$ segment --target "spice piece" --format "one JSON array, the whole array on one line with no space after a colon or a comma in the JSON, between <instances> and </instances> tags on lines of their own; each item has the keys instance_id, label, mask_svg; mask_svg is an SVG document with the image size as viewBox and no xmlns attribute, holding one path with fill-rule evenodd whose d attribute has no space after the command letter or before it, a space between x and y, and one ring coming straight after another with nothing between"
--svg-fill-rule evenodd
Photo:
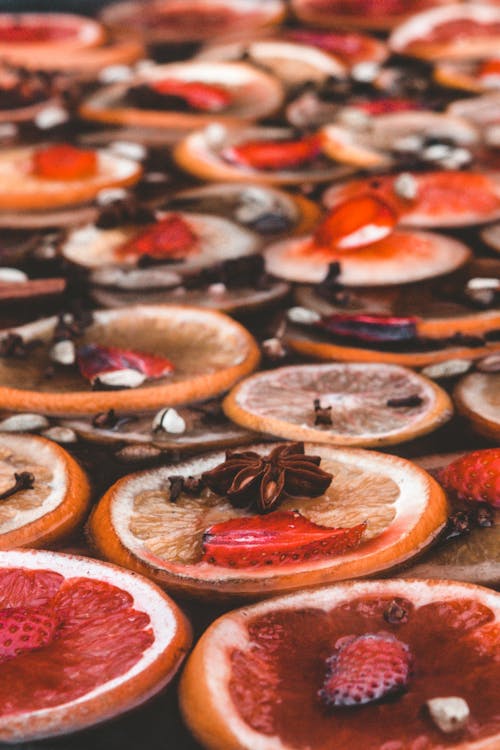
<instances>
[{"instance_id":1,"label":"spice piece","mask_svg":"<svg viewBox=\"0 0 500 750\"><path fill-rule=\"evenodd\" d=\"M268 455L263 456L251 451L239 453L235 452L226 452L226 461L202 475L203 480L212 491L226 496L238 508L252 503L259 513L267 513L276 508L280 501L286 497L317 497L324 493L332 482L333 476L319 468L321 460L319 456L305 455L303 443L291 443L275 447Z\"/></svg>"},{"instance_id":2,"label":"spice piece","mask_svg":"<svg viewBox=\"0 0 500 750\"><path fill-rule=\"evenodd\" d=\"M183 491L184 487L184 477L180 475L174 475L169 477L168 476L169 490L169 501L175 503Z\"/></svg>"},{"instance_id":3,"label":"spice piece","mask_svg":"<svg viewBox=\"0 0 500 750\"><path fill-rule=\"evenodd\" d=\"M34 488L35 476L29 472L21 472L19 473L14 473L15 482L13 486L0 494L0 500L4 500L10 497L20 491Z\"/></svg>"},{"instance_id":4,"label":"spice piece","mask_svg":"<svg viewBox=\"0 0 500 750\"><path fill-rule=\"evenodd\" d=\"M449 516L448 520L443 533L444 539L446 540L467 534L470 532L473 524L473 519L472 512L470 511L461 510L454 513Z\"/></svg>"},{"instance_id":5,"label":"spice piece","mask_svg":"<svg viewBox=\"0 0 500 750\"><path fill-rule=\"evenodd\" d=\"M320 399L318 398L314 400L314 407L315 417L314 424L315 426L322 425L332 425L332 406L325 407L321 407Z\"/></svg>"},{"instance_id":6,"label":"spice piece","mask_svg":"<svg viewBox=\"0 0 500 750\"><path fill-rule=\"evenodd\" d=\"M424 400L419 396L415 394L407 397L389 399L385 404L389 407L395 408L408 407L412 408L420 406Z\"/></svg>"},{"instance_id":7,"label":"spice piece","mask_svg":"<svg viewBox=\"0 0 500 750\"><path fill-rule=\"evenodd\" d=\"M394 625L404 624L408 622L409 614L407 609L402 605L401 600L393 599L383 614L384 620L388 623Z\"/></svg>"}]
</instances>

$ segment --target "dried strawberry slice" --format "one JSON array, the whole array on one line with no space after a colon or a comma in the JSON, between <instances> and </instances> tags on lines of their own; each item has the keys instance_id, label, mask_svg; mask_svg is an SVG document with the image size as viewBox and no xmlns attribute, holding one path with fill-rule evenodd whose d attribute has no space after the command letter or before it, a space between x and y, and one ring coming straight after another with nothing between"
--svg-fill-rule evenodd
<instances>
[{"instance_id":1,"label":"dried strawberry slice","mask_svg":"<svg viewBox=\"0 0 500 750\"><path fill-rule=\"evenodd\" d=\"M413 100L402 98L382 98L376 100L356 103L356 108L360 109L364 112L373 116L394 113L398 112L413 111L422 109L419 103Z\"/></svg>"},{"instance_id":2,"label":"dried strawberry slice","mask_svg":"<svg viewBox=\"0 0 500 750\"><path fill-rule=\"evenodd\" d=\"M314 236L314 245L348 251L372 244L391 234L397 223L398 217L393 209L377 196L366 194L346 200L331 210L328 216L318 227Z\"/></svg>"},{"instance_id":3,"label":"dried strawberry slice","mask_svg":"<svg viewBox=\"0 0 500 750\"><path fill-rule=\"evenodd\" d=\"M42 23L30 24L24 21L21 23L6 24L0 27L0 42L17 44L22 43L35 43L57 41L69 39L75 36L75 29L71 27L60 24L40 24Z\"/></svg>"},{"instance_id":4,"label":"dried strawberry slice","mask_svg":"<svg viewBox=\"0 0 500 750\"><path fill-rule=\"evenodd\" d=\"M188 223L181 217L177 215L171 215L147 227L134 237L122 245L115 251L118 257L124 258L131 255L137 257L146 255L158 259L183 259L197 250L197 237Z\"/></svg>"},{"instance_id":5,"label":"dried strawberry slice","mask_svg":"<svg viewBox=\"0 0 500 750\"><path fill-rule=\"evenodd\" d=\"M92 383L106 373L130 369L141 373L150 379L156 379L170 374L174 369L173 364L167 359L161 356L113 347L109 347L93 344L88 344L80 348L77 353L77 364L82 375Z\"/></svg>"},{"instance_id":6,"label":"dried strawberry slice","mask_svg":"<svg viewBox=\"0 0 500 750\"><path fill-rule=\"evenodd\" d=\"M493 59L484 62L480 67L478 71L478 76L482 83L487 85L498 86L500 81L500 59Z\"/></svg>"},{"instance_id":7,"label":"dried strawberry slice","mask_svg":"<svg viewBox=\"0 0 500 750\"><path fill-rule=\"evenodd\" d=\"M26 652L40 648L47 645L53 640L58 624L55 616L51 611L35 608L16 607L0 609L0 663Z\"/></svg>"},{"instance_id":8,"label":"dried strawberry slice","mask_svg":"<svg viewBox=\"0 0 500 750\"><path fill-rule=\"evenodd\" d=\"M209 527L203 536L203 561L226 567L240 568L269 565L298 564L306 560L312 561L325 559L331 556L341 554L358 546L366 526L365 523L349 528L328 528L313 523L295 511L278 511L268 515L234 518Z\"/></svg>"},{"instance_id":9,"label":"dried strawberry slice","mask_svg":"<svg viewBox=\"0 0 500 750\"><path fill-rule=\"evenodd\" d=\"M318 157L321 151L321 144L318 136L314 135L297 140L270 141L258 140L245 142L228 148L223 151L222 156L230 162L260 170L280 170L304 166Z\"/></svg>"},{"instance_id":10,"label":"dried strawberry slice","mask_svg":"<svg viewBox=\"0 0 500 750\"><path fill-rule=\"evenodd\" d=\"M52 145L36 150L33 156L33 172L36 176L53 180L77 180L92 177L96 174L98 167L98 159L95 151L80 149L65 143Z\"/></svg>"},{"instance_id":11,"label":"dried strawberry slice","mask_svg":"<svg viewBox=\"0 0 500 750\"><path fill-rule=\"evenodd\" d=\"M416 339L418 319L414 317L396 317L376 315L332 314L324 317L318 322L318 326L338 336L343 336L369 342L382 342L407 341Z\"/></svg>"},{"instance_id":12,"label":"dried strawberry slice","mask_svg":"<svg viewBox=\"0 0 500 750\"><path fill-rule=\"evenodd\" d=\"M440 471L437 478L446 490L455 495L460 500L472 502L487 503L496 508L500 508L500 448L491 448L471 452L457 459Z\"/></svg>"},{"instance_id":13,"label":"dried strawberry slice","mask_svg":"<svg viewBox=\"0 0 500 750\"><path fill-rule=\"evenodd\" d=\"M218 112L228 107L232 101L232 96L230 92L221 86L194 81L187 81L175 79L165 79L149 84L156 93L166 97L174 97L183 100L190 108L207 112Z\"/></svg>"},{"instance_id":14,"label":"dried strawberry slice","mask_svg":"<svg viewBox=\"0 0 500 750\"><path fill-rule=\"evenodd\" d=\"M335 645L337 652L327 660L328 671L323 687L319 692L319 698L327 707L341 707L362 705L405 690L409 679L412 659L409 647L390 633L382 633L372 634L368 633L361 636L347 636L339 639Z\"/></svg>"}]
</instances>

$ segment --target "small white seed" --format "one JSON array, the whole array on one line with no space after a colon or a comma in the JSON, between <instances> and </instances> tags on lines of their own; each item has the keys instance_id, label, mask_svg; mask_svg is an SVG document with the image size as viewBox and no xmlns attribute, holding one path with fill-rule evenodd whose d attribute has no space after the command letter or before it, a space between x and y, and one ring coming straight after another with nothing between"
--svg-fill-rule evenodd
<instances>
[{"instance_id":1,"label":"small white seed","mask_svg":"<svg viewBox=\"0 0 500 750\"><path fill-rule=\"evenodd\" d=\"M446 734L455 732L464 728L467 723L470 716L470 711L467 703L462 697L437 697L426 702L431 718L439 729Z\"/></svg>"},{"instance_id":2,"label":"small white seed","mask_svg":"<svg viewBox=\"0 0 500 750\"><path fill-rule=\"evenodd\" d=\"M34 432L46 429L50 426L48 419L42 415L31 413L21 413L6 418L0 421L0 431L9 432Z\"/></svg>"},{"instance_id":3,"label":"small white seed","mask_svg":"<svg viewBox=\"0 0 500 750\"><path fill-rule=\"evenodd\" d=\"M417 197L418 191L418 184L415 178L409 173L402 173L394 180L394 192L400 197L407 200L413 200Z\"/></svg>"},{"instance_id":4,"label":"small white seed","mask_svg":"<svg viewBox=\"0 0 500 750\"><path fill-rule=\"evenodd\" d=\"M434 144L429 146L423 150L422 155L425 160L432 161L439 161L446 158L450 156L452 152L452 148L445 144Z\"/></svg>"},{"instance_id":5,"label":"small white seed","mask_svg":"<svg viewBox=\"0 0 500 750\"><path fill-rule=\"evenodd\" d=\"M409 134L411 135L403 136L395 141L394 145L394 149L397 151L411 153L415 153L421 150L423 143L422 137L416 134Z\"/></svg>"},{"instance_id":6,"label":"small white seed","mask_svg":"<svg viewBox=\"0 0 500 750\"><path fill-rule=\"evenodd\" d=\"M41 129L49 129L65 122L69 119L68 114L64 108L55 105L53 106L47 107L39 112L34 119L36 126Z\"/></svg>"},{"instance_id":7,"label":"small white seed","mask_svg":"<svg viewBox=\"0 0 500 750\"><path fill-rule=\"evenodd\" d=\"M122 200L126 198L128 194L127 190L120 188L105 188L98 193L96 197L97 203L100 207L116 201ZM93 231L93 226L90 230Z\"/></svg>"},{"instance_id":8,"label":"small white seed","mask_svg":"<svg viewBox=\"0 0 500 750\"><path fill-rule=\"evenodd\" d=\"M209 285L207 292L211 295L219 297L224 295L227 291L227 286L223 283L220 282Z\"/></svg>"},{"instance_id":9,"label":"small white seed","mask_svg":"<svg viewBox=\"0 0 500 750\"><path fill-rule=\"evenodd\" d=\"M468 289L475 290L493 289L494 290L500 288L500 279L492 277L493 278L481 277L477 277L469 280L466 285Z\"/></svg>"},{"instance_id":10,"label":"small white seed","mask_svg":"<svg viewBox=\"0 0 500 750\"><path fill-rule=\"evenodd\" d=\"M51 347L49 355L51 360L52 361L60 365L69 366L74 364L76 360L76 350L74 342L68 338L57 342Z\"/></svg>"},{"instance_id":11,"label":"small white seed","mask_svg":"<svg viewBox=\"0 0 500 750\"><path fill-rule=\"evenodd\" d=\"M340 112L338 116L338 122L342 125L348 128L359 131L366 129L370 123L370 119L369 115L360 109L353 107L345 107Z\"/></svg>"},{"instance_id":12,"label":"small white seed","mask_svg":"<svg viewBox=\"0 0 500 750\"><path fill-rule=\"evenodd\" d=\"M111 65L106 67L101 70L98 76L98 80L102 83L111 84L130 80L134 74L129 66L121 64L116 65Z\"/></svg>"},{"instance_id":13,"label":"small white seed","mask_svg":"<svg viewBox=\"0 0 500 750\"><path fill-rule=\"evenodd\" d=\"M153 420L152 427L154 432L161 430L171 434L183 434L186 430L186 423L182 416L174 409L168 407L159 411Z\"/></svg>"},{"instance_id":14,"label":"small white seed","mask_svg":"<svg viewBox=\"0 0 500 750\"><path fill-rule=\"evenodd\" d=\"M147 151L146 147L140 143L125 141L115 141L110 145L110 149L115 153L135 161L141 161L146 157Z\"/></svg>"},{"instance_id":15,"label":"small white seed","mask_svg":"<svg viewBox=\"0 0 500 750\"><path fill-rule=\"evenodd\" d=\"M217 148L223 145L227 137L227 130L221 123L214 122L205 127L205 137L207 142L210 147Z\"/></svg>"},{"instance_id":16,"label":"small white seed","mask_svg":"<svg viewBox=\"0 0 500 750\"><path fill-rule=\"evenodd\" d=\"M430 365L422 369L421 373L425 376L435 380L461 375L469 371L472 366L472 361L464 359L451 359L445 361Z\"/></svg>"},{"instance_id":17,"label":"small white seed","mask_svg":"<svg viewBox=\"0 0 500 750\"><path fill-rule=\"evenodd\" d=\"M77 434L71 428L60 426L54 426L42 432L42 436L55 442L62 444L67 444L76 443L78 440Z\"/></svg>"},{"instance_id":18,"label":"small white seed","mask_svg":"<svg viewBox=\"0 0 500 750\"><path fill-rule=\"evenodd\" d=\"M123 369L117 370L100 374L96 376L94 380L98 381L104 385L112 387L134 388L140 386L146 380L146 376L142 373L136 370L129 368L125 368Z\"/></svg>"},{"instance_id":19,"label":"small white seed","mask_svg":"<svg viewBox=\"0 0 500 750\"><path fill-rule=\"evenodd\" d=\"M350 72L353 79L360 82L371 83L377 76L381 67L377 63L370 61L364 61L359 63L358 63L352 67Z\"/></svg>"},{"instance_id":20,"label":"small white seed","mask_svg":"<svg viewBox=\"0 0 500 750\"><path fill-rule=\"evenodd\" d=\"M0 270L0 282L9 283L22 283L28 281L28 276L22 271L16 268L2 267Z\"/></svg>"},{"instance_id":21,"label":"small white seed","mask_svg":"<svg viewBox=\"0 0 500 750\"><path fill-rule=\"evenodd\" d=\"M290 321L294 323L305 325L311 325L317 322L321 319L321 316L313 310L306 308L297 306L290 308L287 312L287 316Z\"/></svg>"}]
</instances>

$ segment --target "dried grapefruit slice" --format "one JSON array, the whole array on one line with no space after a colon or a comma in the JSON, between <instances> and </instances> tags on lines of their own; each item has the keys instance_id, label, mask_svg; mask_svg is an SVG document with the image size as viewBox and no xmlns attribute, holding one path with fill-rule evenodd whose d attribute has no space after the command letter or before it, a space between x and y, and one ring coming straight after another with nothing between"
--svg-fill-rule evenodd
<instances>
[{"instance_id":1,"label":"dried grapefruit slice","mask_svg":"<svg viewBox=\"0 0 500 750\"><path fill-rule=\"evenodd\" d=\"M33 550L0 552L1 603L0 624L11 623L11 629L22 626L29 638L22 651L7 658L4 635L1 639L2 707L0 714L0 737L3 742L22 742L76 731L116 716L141 704L164 687L177 671L190 644L190 626L173 602L148 581L115 567L82 557ZM41 622L46 626L43 641L37 640L30 628Z\"/></svg>"},{"instance_id":2,"label":"dried grapefruit slice","mask_svg":"<svg viewBox=\"0 0 500 750\"><path fill-rule=\"evenodd\" d=\"M21 359L8 357L0 360L0 398L6 398L11 410L31 410L63 415L93 413L113 408L125 411L141 411L218 395L256 367L259 357L257 343L242 326L221 313L188 306L144 306L95 312L91 323L77 340L78 347L88 344L116 347L122 345L137 352L165 357L173 363L174 371L168 377L150 381L139 387L108 391L94 391L74 366L59 368L51 378L43 377L51 362L49 355L57 319L47 318L3 333L21 336L29 349L28 357ZM38 341L40 345L30 348L29 341Z\"/></svg>"},{"instance_id":3,"label":"dried grapefruit slice","mask_svg":"<svg viewBox=\"0 0 500 750\"><path fill-rule=\"evenodd\" d=\"M210 40L219 37L226 38L243 34L247 36L253 31L277 24L285 14L284 0L266 0L265 4L258 0L155 0L145 5L141 2L120 2L104 9L101 15L102 21L118 35L138 34L150 43L169 43Z\"/></svg>"},{"instance_id":4,"label":"dried grapefruit slice","mask_svg":"<svg viewBox=\"0 0 500 750\"><path fill-rule=\"evenodd\" d=\"M193 132L174 147L174 158L181 168L201 179L209 180L237 182L256 182L266 185L290 184L308 182L318 182L339 179L352 173L352 169L344 165L337 164L321 154L319 148L311 148L309 160L307 149L303 148L301 142L307 139L296 139L292 130L285 128L274 128L264 127L239 130L221 130L217 125L215 129L210 127ZM251 165L251 157L256 154L260 160L265 159L266 169L260 169ZM234 159L234 148L240 149L236 155L241 157L242 146L244 155L250 153L250 161L244 165L241 159ZM274 155L286 164L286 160L290 158L290 167L273 168ZM297 163L297 153L305 158ZM306 140L311 144L311 136Z\"/></svg>"},{"instance_id":5,"label":"dried grapefruit slice","mask_svg":"<svg viewBox=\"0 0 500 750\"><path fill-rule=\"evenodd\" d=\"M464 264L470 258L470 250L459 241L430 232L406 232L397 230L376 242L348 250L320 245L311 236L281 240L268 246L264 252L268 272L285 280L317 283L324 280L332 263L340 263L339 282L347 286L366 286L403 284L449 273ZM357 207L361 199L361 195L351 202ZM353 220L357 220L359 216L357 209L353 214ZM347 206L351 200L333 207Z\"/></svg>"},{"instance_id":6,"label":"dried grapefruit slice","mask_svg":"<svg viewBox=\"0 0 500 750\"><path fill-rule=\"evenodd\" d=\"M429 476L405 460L368 451L343 450L317 444L305 444L305 453L321 457L320 468L334 475L332 485L318 498L290 498L283 501L276 514L297 511L308 521L323 528L321 533L341 527L352 529L367 522L359 547L332 555L279 563L234 568L203 560L204 533L210 527L231 520L248 523L251 510L233 507L225 497L204 489L184 491L172 503L169 477L197 478L224 461L224 453L212 453L166 467L131 475L117 482L100 501L89 522L89 534L99 553L112 561L148 575L168 589L199 596L221 597L236 596L264 597L278 592L335 580L363 575L387 568L413 555L433 539L446 519L446 508L443 492ZM272 445L252 445L244 450L267 455ZM274 511L269 514L269 525L273 526ZM302 539L302 529L297 529L297 539Z\"/></svg>"},{"instance_id":7,"label":"dried grapefruit slice","mask_svg":"<svg viewBox=\"0 0 500 750\"><path fill-rule=\"evenodd\" d=\"M367 194L378 196L388 203L399 215L400 225L419 227L457 227L485 223L497 219L500 215L500 177L498 173L464 172L450 170L418 173L402 173L398 175L383 175L368 179L355 180L328 188L323 197L324 204L330 208L349 198ZM406 191L410 183L411 193Z\"/></svg>"},{"instance_id":8,"label":"dried grapefruit slice","mask_svg":"<svg viewBox=\"0 0 500 750\"><path fill-rule=\"evenodd\" d=\"M180 132L210 124L215 117L221 122L230 125L235 125L265 117L279 109L283 99L282 86L276 78L254 67L241 63L195 61L152 66L136 78L123 84L115 84L98 91L89 97L81 106L80 113L86 119L118 125L127 125L150 128L177 128ZM197 83L201 87L217 87L222 103L214 112L195 105L192 95L187 103L184 96L179 107L179 95L165 94L165 104L162 100L155 106L158 99L162 99L162 92L157 89L167 81L185 86ZM134 93L137 89L157 92L153 103L139 107ZM207 100L206 90L202 102Z\"/></svg>"},{"instance_id":9,"label":"dried grapefruit slice","mask_svg":"<svg viewBox=\"0 0 500 750\"><path fill-rule=\"evenodd\" d=\"M29 146L5 151L0 156L0 211L28 211L44 209L55 209L92 200L104 188L129 186L137 182L141 174L141 168L137 163L104 150L96 152L97 162L96 172L87 176L64 178L62 171L59 177L51 176L39 176L34 169L33 159L41 150ZM57 174L57 162L54 160L54 168Z\"/></svg>"},{"instance_id":10,"label":"dried grapefruit slice","mask_svg":"<svg viewBox=\"0 0 500 750\"><path fill-rule=\"evenodd\" d=\"M86 514L90 498L90 488L86 475L70 455L54 442L36 436L0 433L0 450L1 492L3 496L17 485L22 488L0 501L0 549L11 549L15 547L38 547L58 542L68 536L83 520ZM31 481L22 481L22 472L31 475Z\"/></svg>"},{"instance_id":11,"label":"dried grapefruit slice","mask_svg":"<svg viewBox=\"0 0 500 750\"><path fill-rule=\"evenodd\" d=\"M494 4L466 3L434 8L412 16L394 30L389 40L389 45L393 52L419 57L430 60L453 59L474 59L497 54L500 37L500 9Z\"/></svg>"},{"instance_id":12,"label":"dried grapefruit slice","mask_svg":"<svg viewBox=\"0 0 500 750\"><path fill-rule=\"evenodd\" d=\"M445 392L431 381L405 368L388 364L375 364L336 363L289 366L257 374L248 378L234 388L226 398L223 405L226 414L237 423L254 430L291 439L305 439L340 445L361 446L380 446L403 442L432 431L449 419L452 413L451 401ZM326 412L325 420L319 419L319 411Z\"/></svg>"},{"instance_id":13,"label":"dried grapefruit slice","mask_svg":"<svg viewBox=\"0 0 500 750\"><path fill-rule=\"evenodd\" d=\"M496 372L488 373L475 372L468 375L460 381L455 390L454 397L458 410L470 420L474 429L480 434L496 441L500 440L500 373Z\"/></svg>"},{"instance_id":14,"label":"dried grapefruit slice","mask_svg":"<svg viewBox=\"0 0 500 750\"><path fill-rule=\"evenodd\" d=\"M205 632L188 661L181 683L181 708L188 725L201 743L212 750L227 750L231 748L273 750L304 750L309 747L321 750L332 747L332 735L338 747L372 750L426 747L430 750L446 747L474 750L494 750L500 741L500 727L495 712L499 666L495 658L499 635L500 597L496 592L476 586L439 580L388 581L359 581L281 597L224 615ZM394 695L391 700L326 710L318 697L328 671L327 659L336 653L339 639L381 633L406 645L413 659L413 669L403 696ZM461 697L470 712L459 731L448 734L431 720L425 705L428 700L449 696ZM371 682L373 662L367 660L361 679Z\"/></svg>"},{"instance_id":15,"label":"dried grapefruit slice","mask_svg":"<svg viewBox=\"0 0 500 750\"><path fill-rule=\"evenodd\" d=\"M454 0L382 0L320 0L292 0L292 9L296 16L305 23L333 29L345 27L352 28L385 30L391 28L405 18L410 15L438 4L445 4Z\"/></svg>"}]
</instances>

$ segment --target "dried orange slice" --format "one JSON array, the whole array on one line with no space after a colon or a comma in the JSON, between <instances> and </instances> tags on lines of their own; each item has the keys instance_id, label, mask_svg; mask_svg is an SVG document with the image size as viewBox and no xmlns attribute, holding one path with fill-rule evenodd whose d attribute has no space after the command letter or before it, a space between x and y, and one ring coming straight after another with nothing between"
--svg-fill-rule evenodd
<instances>
[{"instance_id":1,"label":"dried orange slice","mask_svg":"<svg viewBox=\"0 0 500 750\"><path fill-rule=\"evenodd\" d=\"M174 147L174 158L181 168L199 178L214 181L249 182L267 185L293 184L307 182L318 182L339 179L352 173L352 168L334 163L315 149L311 149L312 156L308 159L308 150L301 147L306 139L297 139L292 130L285 128L256 127L245 129L220 129L217 125L190 134ZM245 164L231 157L236 147L239 154L257 156L260 162L266 164L267 168L252 166L251 159ZM273 169L273 159L280 159L282 164L290 156L291 166L279 166ZM293 165L293 160L299 151L305 157L301 163Z\"/></svg>"},{"instance_id":2,"label":"dried orange slice","mask_svg":"<svg viewBox=\"0 0 500 750\"><path fill-rule=\"evenodd\" d=\"M68 536L84 520L90 500L90 487L86 476L74 459L62 448L53 442L37 436L0 433L0 462L1 482L0 493L4 496L17 485L21 488L0 500L0 549L11 549L15 547L38 547L58 542ZM23 478L23 472L29 476Z\"/></svg>"},{"instance_id":3,"label":"dried orange slice","mask_svg":"<svg viewBox=\"0 0 500 750\"><path fill-rule=\"evenodd\" d=\"M499 88L499 62L497 58L469 61L445 61L436 65L434 72L434 76L437 82L443 86L460 89L474 93L479 93L488 92Z\"/></svg>"},{"instance_id":4,"label":"dried orange slice","mask_svg":"<svg viewBox=\"0 0 500 750\"><path fill-rule=\"evenodd\" d=\"M39 176L34 170L33 161L36 154L41 150L29 147L4 151L0 156L0 211L28 211L46 209L55 209L92 200L104 188L129 186L137 182L141 174L141 168L137 163L104 150L96 152L97 162L96 172L87 176L82 175L79 179L69 179Z\"/></svg>"},{"instance_id":5,"label":"dried orange slice","mask_svg":"<svg viewBox=\"0 0 500 750\"><path fill-rule=\"evenodd\" d=\"M485 223L500 218L500 174L493 172L463 172L450 170L418 173L402 173L398 175L384 175L367 179L355 180L328 188L323 197L324 203L329 209L350 198L366 194L380 197L399 214L399 223L404 226L423 227L457 227Z\"/></svg>"},{"instance_id":6,"label":"dried orange slice","mask_svg":"<svg viewBox=\"0 0 500 750\"><path fill-rule=\"evenodd\" d=\"M148 581L120 569L83 557L30 550L0 552L1 609L0 613L1 633L2 709L0 713L0 739L4 742L21 742L73 732L114 717L143 703L167 684L178 669L190 644L190 627L183 615L170 599ZM12 643L4 634L7 626ZM16 651L12 652L13 644L18 644Z\"/></svg>"},{"instance_id":7,"label":"dried orange slice","mask_svg":"<svg viewBox=\"0 0 500 750\"><path fill-rule=\"evenodd\" d=\"M283 99L282 87L277 79L258 69L242 63L206 62L191 61L149 67L135 79L122 84L114 84L91 95L81 106L80 113L86 119L113 124L153 128L176 128L181 132L210 124L215 119L229 125L235 125L265 117L279 109ZM150 104L139 107L136 101L128 101L135 86L157 91L166 81L170 87L174 83L188 85L198 84L206 96L215 89L219 95L216 112L193 104L193 96L188 97L193 107L183 102L182 108L175 104L179 95L174 96L169 93L165 105L160 104L157 108Z\"/></svg>"},{"instance_id":8,"label":"dried orange slice","mask_svg":"<svg viewBox=\"0 0 500 750\"><path fill-rule=\"evenodd\" d=\"M400 443L432 431L449 419L452 413L451 401L445 392L428 379L405 368L394 365L373 363L335 363L290 366L259 373L246 379L232 390L222 405L227 415L237 423L254 430L294 440L302 439L347 446L378 446Z\"/></svg>"},{"instance_id":9,"label":"dried orange slice","mask_svg":"<svg viewBox=\"0 0 500 750\"><path fill-rule=\"evenodd\" d=\"M292 0L292 8L296 16L305 23L333 29L339 27L388 30L410 15L432 6L449 2L454 0L382 0L328 0Z\"/></svg>"},{"instance_id":10,"label":"dried orange slice","mask_svg":"<svg viewBox=\"0 0 500 750\"><path fill-rule=\"evenodd\" d=\"M281 597L226 614L203 634L188 662L181 683L181 706L186 722L200 743L212 750L246 750L304 750L311 747L321 750L332 747L332 736L339 747L373 750L425 747L429 750L448 747L458 750L496 750L500 740L500 725L495 713L499 668L495 655L498 649L500 597L496 592L476 586L440 580L386 581L359 581ZM390 642L404 644L414 665L404 690L383 701L356 702L342 707L325 707L319 696L346 643L382 635ZM379 687L376 659L366 659L358 671L343 658L336 673L339 685L359 687L358 699ZM432 720L425 703L433 699L443 699L434 706L448 718L453 701L443 700L452 695L464 709L457 732L451 729L452 722ZM379 636L380 651L388 644Z\"/></svg>"},{"instance_id":11,"label":"dried orange slice","mask_svg":"<svg viewBox=\"0 0 500 750\"><path fill-rule=\"evenodd\" d=\"M117 65L130 65L145 57L145 49L139 41L127 39L121 40L109 40L101 46L76 50L72 50L70 55L55 51L40 53L34 58L26 61L24 65L31 69L52 71L63 68L66 73L83 81L88 80L93 82L104 68Z\"/></svg>"},{"instance_id":12,"label":"dried orange slice","mask_svg":"<svg viewBox=\"0 0 500 750\"><path fill-rule=\"evenodd\" d=\"M458 4L442 7L436 7L413 16L394 30L389 40L389 45L394 53L405 54L430 60L455 59L461 60L479 58L497 54L500 37L500 9L494 4Z\"/></svg>"},{"instance_id":13,"label":"dried orange slice","mask_svg":"<svg viewBox=\"0 0 500 750\"><path fill-rule=\"evenodd\" d=\"M232 596L261 597L319 583L364 575L388 568L413 555L435 537L445 520L446 508L443 492L427 474L403 459L366 451L344 450L317 444L305 444L305 453L321 457L320 468L334 475L332 485L318 498L290 498L283 501L276 514L296 510L308 521L325 528L354 527L368 521L359 546L333 556L321 555L314 558L235 568L203 560L204 532L215 524L236 519L246 522L252 511L233 507L225 497L207 490L181 491L175 502L171 502L172 485L168 477L197 477L224 461L224 453L212 453L166 467L131 475L117 482L100 501L89 522L89 535L100 554L112 561L148 575L168 589L197 596L224 597ZM266 456L273 446L260 444L244 448ZM273 510L268 517L273 524Z\"/></svg>"},{"instance_id":14,"label":"dried orange slice","mask_svg":"<svg viewBox=\"0 0 500 750\"><path fill-rule=\"evenodd\" d=\"M257 0L155 0L147 4L127 1L115 3L102 11L101 17L103 21L115 34L123 36L133 33L152 43L182 43L193 41L212 40L217 37L226 38L233 36L245 35L278 23L285 14L285 6L283 0L266 0L265 4Z\"/></svg>"},{"instance_id":15,"label":"dried orange slice","mask_svg":"<svg viewBox=\"0 0 500 750\"><path fill-rule=\"evenodd\" d=\"M100 311L93 314L93 321L76 341L78 348L88 344L99 344L105 347L127 346L145 354L166 357L173 363L174 370L171 374L140 386L109 391L94 391L74 366L58 368L53 377L43 377L51 362L50 355L57 318L40 320L4 333L20 336L28 346L28 357L20 359L9 357L0 360L0 398L7 399L11 410L29 410L62 415L93 413L113 408L125 411L141 411L209 397L221 393L256 367L259 359L258 347L252 336L239 324L221 313L200 308L177 306L151 306L143 305L120 310ZM28 343L33 341L41 342L31 349Z\"/></svg>"},{"instance_id":16,"label":"dried orange slice","mask_svg":"<svg viewBox=\"0 0 500 750\"><path fill-rule=\"evenodd\" d=\"M496 441L500 439L500 372L489 373L475 372L464 377L457 386L454 393L454 397L458 410L470 420L474 429L481 434Z\"/></svg>"}]
</instances>

